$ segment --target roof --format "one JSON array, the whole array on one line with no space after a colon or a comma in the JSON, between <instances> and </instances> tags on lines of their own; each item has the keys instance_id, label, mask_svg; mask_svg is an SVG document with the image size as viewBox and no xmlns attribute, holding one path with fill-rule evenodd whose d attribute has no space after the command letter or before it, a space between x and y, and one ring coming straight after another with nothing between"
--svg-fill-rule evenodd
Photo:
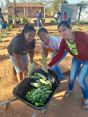
<instances>
[{"instance_id":1,"label":"roof","mask_svg":"<svg viewBox=\"0 0 88 117\"><path fill-rule=\"evenodd\" d=\"M44 7L44 4L40 3L16 3L17 8L18 7L25 7L23 6L30 7ZM14 3L10 2L8 5L8 7L14 7L15 5Z\"/></svg>"}]
</instances>

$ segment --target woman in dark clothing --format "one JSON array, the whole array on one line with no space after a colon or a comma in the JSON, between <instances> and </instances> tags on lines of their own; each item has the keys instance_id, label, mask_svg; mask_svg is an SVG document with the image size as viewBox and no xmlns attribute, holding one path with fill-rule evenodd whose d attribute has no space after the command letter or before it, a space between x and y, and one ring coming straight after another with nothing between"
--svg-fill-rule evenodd
<instances>
[{"instance_id":1,"label":"woman in dark clothing","mask_svg":"<svg viewBox=\"0 0 88 117\"><path fill-rule=\"evenodd\" d=\"M17 74L17 78L20 83L21 79L22 81L24 77L24 74L26 74L28 69L28 61L29 63L28 58L28 52L30 57L30 62L33 62L34 51L35 45L35 37L36 31L34 27L30 25L26 25L20 35L17 36L13 38L9 45L8 46L8 52L10 56L10 58L15 69Z\"/></svg>"}]
</instances>

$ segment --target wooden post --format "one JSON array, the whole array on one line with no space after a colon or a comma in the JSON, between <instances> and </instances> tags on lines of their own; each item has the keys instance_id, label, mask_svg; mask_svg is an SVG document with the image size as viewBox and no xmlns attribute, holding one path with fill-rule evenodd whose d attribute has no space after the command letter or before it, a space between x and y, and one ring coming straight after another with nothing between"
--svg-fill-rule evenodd
<instances>
[{"instance_id":1,"label":"wooden post","mask_svg":"<svg viewBox=\"0 0 88 117\"><path fill-rule=\"evenodd\" d=\"M44 7L44 20L45 18L45 5Z\"/></svg>"},{"instance_id":2,"label":"wooden post","mask_svg":"<svg viewBox=\"0 0 88 117\"><path fill-rule=\"evenodd\" d=\"M25 18L26 11L25 6L24 9L24 16Z\"/></svg>"}]
</instances>

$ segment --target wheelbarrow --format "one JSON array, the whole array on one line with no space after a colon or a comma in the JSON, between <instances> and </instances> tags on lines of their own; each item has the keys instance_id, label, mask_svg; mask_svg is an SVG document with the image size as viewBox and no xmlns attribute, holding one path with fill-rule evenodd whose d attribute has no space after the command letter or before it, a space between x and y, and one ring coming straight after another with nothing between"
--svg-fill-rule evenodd
<instances>
[{"instance_id":1,"label":"wheelbarrow","mask_svg":"<svg viewBox=\"0 0 88 117\"><path fill-rule=\"evenodd\" d=\"M40 73L45 76L47 77L48 75L48 79L49 77L52 83L52 92L48 99L46 101L44 105L42 106L36 106L30 102L25 98L28 91L30 91L34 88L31 86L31 83L33 79L34 78L26 78L14 88L13 93L13 95L16 97L14 99L10 99L6 101L2 102L0 102L0 106L3 105L4 105L5 108L7 108L9 104L17 100L19 100L26 104L26 105L31 107L37 111L37 112L32 114L32 117L36 117L37 116L39 112L46 112L47 109L50 101L55 93L55 92L58 87L60 83L60 80L59 80L57 75L54 71L50 70L48 70L48 73L44 72L42 69L38 69L33 72L38 73Z\"/></svg>"}]
</instances>

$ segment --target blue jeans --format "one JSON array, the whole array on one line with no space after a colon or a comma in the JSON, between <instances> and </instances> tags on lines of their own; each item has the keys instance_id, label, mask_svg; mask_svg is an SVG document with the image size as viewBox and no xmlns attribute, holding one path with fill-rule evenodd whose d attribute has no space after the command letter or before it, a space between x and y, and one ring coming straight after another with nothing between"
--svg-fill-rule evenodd
<instances>
[{"instance_id":1,"label":"blue jeans","mask_svg":"<svg viewBox=\"0 0 88 117\"><path fill-rule=\"evenodd\" d=\"M86 80L88 73L88 60L86 61L82 61L78 60L75 58L73 58L72 63L71 70L70 74L69 83L68 85L70 90L72 90L74 86L74 84L77 74L78 74L78 83L79 83L81 88L84 99L88 99L88 86L86 82ZM79 75L78 72L78 71L80 67L80 70Z\"/></svg>"},{"instance_id":2,"label":"blue jeans","mask_svg":"<svg viewBox=\"0 0 88 117\"><path fill-rule=\"evenodd\" d=\"M50 69L54 70L57 74L59 79L63 79L64 77L63 73L61 71L59 66L58 65L65 57L67 55L67 51L64 51L63 55L59 61ZM56 55L52 52L51 55L51 59Z\"/></svg>"}]
</instances>

